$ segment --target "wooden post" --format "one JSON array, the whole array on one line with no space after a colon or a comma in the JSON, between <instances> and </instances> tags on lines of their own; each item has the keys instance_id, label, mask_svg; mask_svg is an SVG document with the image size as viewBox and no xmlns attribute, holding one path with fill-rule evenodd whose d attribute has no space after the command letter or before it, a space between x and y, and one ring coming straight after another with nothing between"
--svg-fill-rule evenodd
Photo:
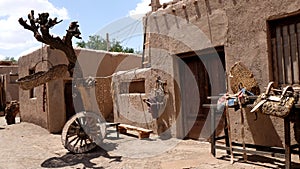
<instances>
[{"instance_id":1,"label":"wooden post","mask_svg":"<svg viewBox=\"0 0 300 169\"><path fill-rule=\"evenodd\" d=\"M215 113L216 109L212 108L211 109L211 131L212 135L211 136L211 153L215 158L216 154L215 145L216 140L215 139L216 135L215 130Z\"/></svg>"},{"instance_id":2,"label":"wooden post","mask_svg":"<svg viewBox=\"0 0 300 169\"><path fill-rule=\"evenodd\" d=\"M285 169L290 169L291 167L291 154L290 137L290 122L289 118L291 117L288 116L284 118L284 129L285 145Z\"/></svg>"},{"instance_id":3,"label":"wooden post","mask_svg":"<svg viewBox=\"0 0 300 169\"><path fill-rule=\"evenodd\" d=\"M154 12L158 10L161 6L160 1L158 0L151 0L152 13L153 12Z\"/></svg>"},{"instance_id":4,"label":"wooden post","mask_svg":"<svg viewBox=\"0 0 300 169\"><path fill-rule=\"evenodd\" d=\"M107 51L110 51L110 46L109 33L106 33L106 37L107 47Z\"/></svg>"}]
</instances>

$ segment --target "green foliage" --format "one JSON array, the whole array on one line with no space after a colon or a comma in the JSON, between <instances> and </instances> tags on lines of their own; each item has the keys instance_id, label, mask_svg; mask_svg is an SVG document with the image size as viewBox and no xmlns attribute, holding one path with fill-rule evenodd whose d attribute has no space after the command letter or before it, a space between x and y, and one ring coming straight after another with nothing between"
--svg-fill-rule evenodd
<instances>
[{"instance_id":1,"label":"green foliage","mask_svg":"<svg viewBox=\"0 0 300 169\"><path fill-rule=\"evenodd\" d=\"M86 43L83 41L79 41L81 42L76 42L77 46L77 47L86 48Z\"/></svg>"},{"instance_id":2,"label":"green foliage","mask_svg":"<svg viewBox=\"0 0 300 169\"><path fill-rule=\"evenodd\" d=\"M14 59L16 58L12 57L5 57L4 60L7 61L11 61L15 63L16 62L18 61Z\"/></svg>"},{"instance_id":3,"label":"green foliage","mask_svg":"<svg viewBox=\"0 0 300 169\"><path fill-rule=\"evenodd\" d=\"M87 42L83 41L78 42L76 43L78 47L91 49L98 50L107 50L107 41L103 38L98 35L92 35L94 36L89 36L89 40ZM114 39L111 43L110 41L110 51L113 52L121 52L130 53L134 53L134 49L133 48L123 47L119 41L115 40Z\"/></svg>"}]
</instances>

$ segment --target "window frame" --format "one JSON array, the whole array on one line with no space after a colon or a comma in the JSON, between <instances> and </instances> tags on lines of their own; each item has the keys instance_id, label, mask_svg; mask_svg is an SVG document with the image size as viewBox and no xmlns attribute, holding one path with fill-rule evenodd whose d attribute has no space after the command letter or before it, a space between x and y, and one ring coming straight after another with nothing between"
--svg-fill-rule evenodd
<instances>
[{"instance_id":1,"label":"window frame","mask_svg":"<svg viewBox=\"0 0 300 169\"><path fill-rule=\"evenodd\" d=\"M274 81L277 86L294 85L300 85L300 11L291 13L282 15L270 17L267 21L267 33L268 51L269 73L269 77L270 81Z\"/></svg>"}]
</instances>

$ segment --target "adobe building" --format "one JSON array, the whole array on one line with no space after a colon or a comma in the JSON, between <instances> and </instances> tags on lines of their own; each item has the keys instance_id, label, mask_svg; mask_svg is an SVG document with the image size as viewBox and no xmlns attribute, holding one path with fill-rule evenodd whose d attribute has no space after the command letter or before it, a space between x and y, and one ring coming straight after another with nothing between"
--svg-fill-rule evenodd
<instances>
[{"instance_id":1,"label":"adobe building","mask_svg":"<svg viewBox=\"0 0 300 169\"><path fill-rule=\"evenodd\" d=\"M72 90L75 84L73 84L68 72L62 78L51 81L43 85L34 88L30 90L24 90L20 88L19 92L20 100L20 104L21 120L24 121L33 123L43 127L52 133L59 133L62 129L66 121L76 112L81 110L75 108L78 103L73 103L73 97L78 97ZM141 56L134 54L130 54L109 52L84 49L74 49L78 57L78 61L83 71L83 77L93 77L96 81L96 86L91 93L95 98L92 103L93 107L86 111L101 113L107 121L113 120L112 105L113 105L110 91L111 76L114 72L118 71L134 69L141 67ZM68 61L63 51L51 49L48 45L43 47L27 55L21 57L18 62L19 64L19 77L24 77L34 72L46 71L53 66L60 64L68 64Z\"/></svg>"},{"instance_id":2,"label":"adobe building","mask_svg":"<svg viewBox=\"0 0 300 169\"><path fill-rule=\"evenodd\" d=\"M19 99L19 95L18 90L19 92L19 87L16 81L18 78L18 65L13 63L12 61L0 61L0 91L0 99L1 111L3 111L5 107L6 103L7 103L11 101L18 101Z\"/></svg>"},{"instance_id":3,"label":"adobe building","mask_svg":"<svg viewBox=\"0 0 300 169\"><path fill-rule=\"evenodd\" d=\"M246 65L253 73L260 86L260 91L264 91L269 81L273 81L280 87L288 84L299 85L299 71L300 7L300 1L296 0L267 0L258 2L246 0L237 1L233 0L226 1L208 0L173 0L168 3L160 4L158 0L153 0L151 4L153 10L144 17L145 38L143 64L144 69L121 74L113 78L114 90L120 94L114 103L114 118L135 125L152 129L157 133L162 134L167 131L173 137L201 139L208 139L211 133L209 121L211 111L202 105L214 102L206 98L210 96L217 96L226 92L231 93L230 87L226 75L234 64L239 61ZM255 115L244 110L246 143L253 143L261 145L282 147L284 142L283 129L283 119L259 114L255 121ZM165 90L168 96L167 105L159 118L153 118L147 109L147 105L143 100L149 98L150 94L156 87L156 80L158 76L165 82ZM233 140L241 142L241 124L240 113L232 110L230 114ZM128 88L124 94L122 87L122 83L132 83L132 85L145 85L138 91L131 90L130 84L123 88ZM220 125L222 125L222 118L220 117Z\"/></svg>"}]
</instances>

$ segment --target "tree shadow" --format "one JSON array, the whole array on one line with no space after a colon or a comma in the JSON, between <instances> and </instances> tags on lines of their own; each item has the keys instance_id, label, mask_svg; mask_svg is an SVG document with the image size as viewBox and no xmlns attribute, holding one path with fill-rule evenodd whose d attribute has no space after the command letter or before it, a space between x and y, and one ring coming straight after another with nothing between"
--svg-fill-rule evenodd
<instances>
[{"instance_id":1,"label":"tree shadow","mask_svg":"<svg viewBox=\"0 0 300 169\"><path fill-rule=\"evenodd\" d=\"M122 156L110 156L107 151L109 151L110 150L106 150L100 147L98 147L93 150L87 153L77 154L71 153L69 152L64 155L60 157L53 157L46 160L41 164L41 167L48 168L59 168L69 166L73 166L79 164L83 164L86 168L99 169L104 169L104 167L94 167L98 164L91 162L91 160L97 158L101 156L112 160L108 163L117 162L121 162L122 160ZM114 143L108 143L107 147L116 147L116 144Z\"/></svg>"}]
</instances>

